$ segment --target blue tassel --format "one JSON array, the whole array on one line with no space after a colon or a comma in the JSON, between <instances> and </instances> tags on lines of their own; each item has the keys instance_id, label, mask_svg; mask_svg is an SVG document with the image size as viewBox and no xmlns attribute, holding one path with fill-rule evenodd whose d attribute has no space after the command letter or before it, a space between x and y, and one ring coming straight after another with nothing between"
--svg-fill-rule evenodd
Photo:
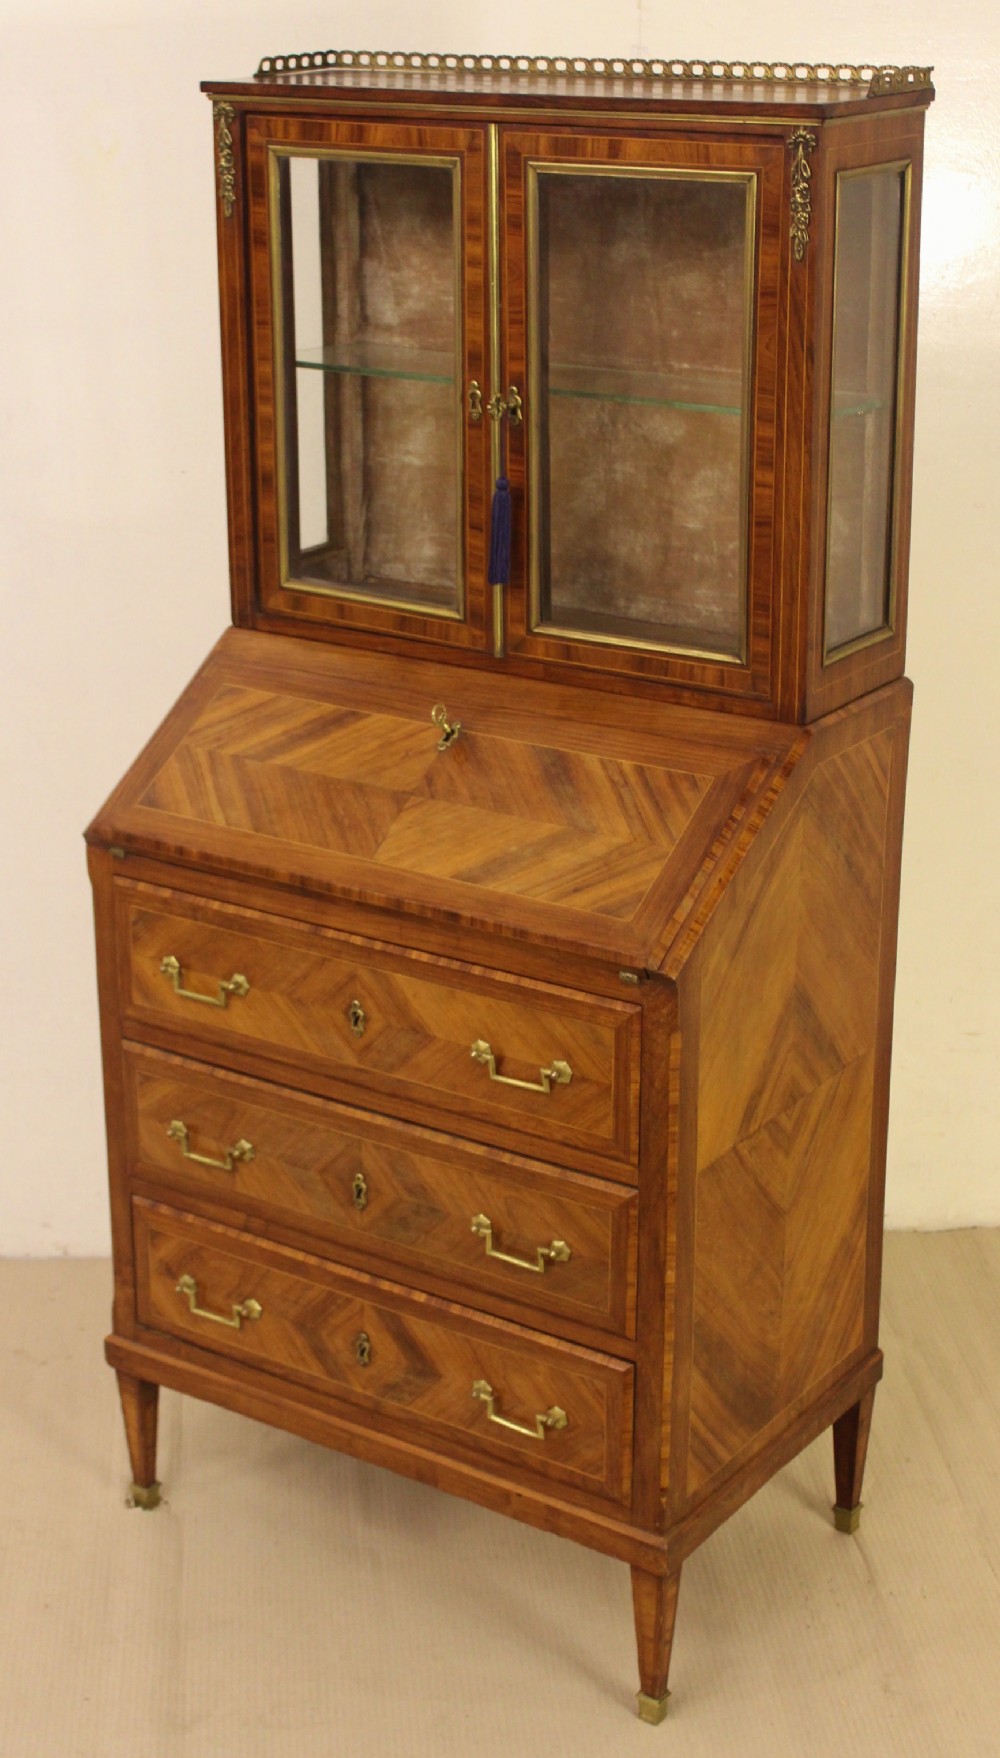
<instances>
[{"instance_id":1,"label":"blue tassel","mask_svg":"<svg viewBox=\"0 0 1000 1758\"><path fill-rule=\"evenodd\" d=\"M502 475L497 478L492 504L488 581L490 585L508 585L510 577L512 508L509 479Z\"/></svg>"}]
</instances>

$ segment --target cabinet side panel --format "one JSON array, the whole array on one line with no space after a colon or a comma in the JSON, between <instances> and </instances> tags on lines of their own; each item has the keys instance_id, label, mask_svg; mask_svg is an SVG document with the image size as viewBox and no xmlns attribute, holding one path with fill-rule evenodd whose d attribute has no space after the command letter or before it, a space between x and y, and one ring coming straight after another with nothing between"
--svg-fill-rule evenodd
<instances>
[{"instance_id":1,"label":"cabinet side panel","mask_svg":"<svg viewBox=\"0 0 1000 1758\"><path fill-rule=\"evenodd\" d=\"M877 1339L877 1313L866 1314L866 1280L880 1250L882 1185L892 988L881 980L887 944L895 944L900 802L908 726L908 689L891 696L892 717L870 709L833 718L817 742L812 772L773 842L741 873L719 911L701 957L691 1388L687 1494L696 1497L828 1384Z\"/></svg>"}]
</instances>

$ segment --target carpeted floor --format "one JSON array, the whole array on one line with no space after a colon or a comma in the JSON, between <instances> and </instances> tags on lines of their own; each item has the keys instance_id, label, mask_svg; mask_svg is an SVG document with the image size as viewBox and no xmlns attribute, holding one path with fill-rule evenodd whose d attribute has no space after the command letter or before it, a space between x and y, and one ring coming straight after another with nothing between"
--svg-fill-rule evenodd
<instances>
[{"instance_id":1,"label":"carpeted floor","mask_svg":"<svg viewBox=\"0 0 1000 1758\"><path fill-rule=\"evenodd\" d=\"M860 1534L852 1540L833 1531L831 1445L824 1436L735 1516L684 1566L667 1723L652 1729L634 1719L635 1664L628 1568L439 1493L169 1392L162 1397L160 1469L167 1502L152 1515L125 1508L128 1471L113 1376L100 1356L111 1291L106 1262L0 1261L0 1758L454 1758L681 1758L998 1758L1000 1723L1000 1232L891 1235L887 1243L883 1338L888 1367L876 1403Z\"/></svg>"}]
</instances>

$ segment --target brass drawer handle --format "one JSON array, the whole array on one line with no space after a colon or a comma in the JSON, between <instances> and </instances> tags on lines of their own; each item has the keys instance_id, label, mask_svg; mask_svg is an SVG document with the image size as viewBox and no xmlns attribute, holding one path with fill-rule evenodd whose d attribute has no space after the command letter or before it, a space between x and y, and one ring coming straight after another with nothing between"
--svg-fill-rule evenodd
<instances>
[{"instance_id":1,"label":"brass drawer handle","mask_svg":"<svg viewBox=\"0 0 1000 1758\"><path fill-rule=\"evenodd\" d=\"M501 1074L497 1070L495 1056L489 1043L483 1040L477 1040L472 1044L470 1053L474 1061L487 1068L491 1080L524 1090L549 1093L553 1085L569 1084L572 1079L572 1069L566 1061L554 1060L549 1067L539 1069L540 1080L536 1082L523 1080Z\"/></svg>"},{"instance_id":2,"label":"brass drawer handle","mask_svg":"<svg viewBox=\"0 0 1000 1758\"><path fill-rule=\"evenodd\" d=\"M229 980L218 980L218 992L215 996L187 989L181 986L182 968L175 955L167 955L161 960L160 972L171 978L174 992L181 997L213 1006L226 1008L230 996L246 997L251 985L242 973L236 972Z\"/></svg>"},{"instance_id":3,"label":"brass drawer handle","mask_svg":"<svg viewBox=\"0 0 1000 1758\"><path fill-rule=\"evenodd\" d=\"M175 1292L187 1298L191 1313L224 1326L240 1330L243 1320L258 1320L262 1315L263 1309L258 1301L252 1297L232 1306L232 1318L201 1307L197 1304L198 1294L197 1282L190 1274L183 1274L176 1285Z\"/></svg>"},{"instance_id":4,"label":"brass drawer handle","mask_svg":"<svg viewBox=\"0 0 1000 1758\"><path fill-rule=\"evenodd\" d=\"M189 1145L189 1130L182 1120L176 1119L169 1124L166 1134L169 1138L179 1143L183 1157L202 1165L231 1172L238 1161L250 1162L255 1156L255 1149L250 1142L242 1138L226 1151L222 1160L194 1152Z\"/></svg>"},{"instance_id":5,"label":"brass drawer handle","mask_svg":"<svg viewBox=\"0 0 1000 1758\"><path fill-rule=\"evenodd\" d=\"M521 1268L533 1273L544 1273L549 1262L567 1262L572 1254L565 1241L553 1239L550 1245L535 1247L535 1261L495 1249L493 1242L493 1228L491 1220L483 1213L472 1218L471 1230L484 1240L486 1256Z\"/></svg>"},{"instance_id":6,"label":"brass drawer handle","mask_svg":"<svg viewBox=\"0 0 1000 1758\"><path fill-rule=\"evenodd\" d=\"M522 1424L499 1414L495 1409L496 1401L491 1385L486 1380L478 1380L473 1383L472 1396L486 1403L488 1420L504 1428L531 1438L544 1441L547 1430L565 1429L568 1424L568 1418L564 1410L557 1406L550 1407L547 1411L535 1415L533 1425Z\"/></svg>"}]
</instances>

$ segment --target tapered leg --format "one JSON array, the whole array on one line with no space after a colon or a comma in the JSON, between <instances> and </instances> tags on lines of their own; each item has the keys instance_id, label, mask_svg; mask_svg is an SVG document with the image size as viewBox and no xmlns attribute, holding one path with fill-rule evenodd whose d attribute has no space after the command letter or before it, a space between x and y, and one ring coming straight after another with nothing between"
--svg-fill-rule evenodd
<instances>
[{"instance_id":1,"label":"tapered leg","mask_svg":"<svg viewBox=\"0 0 1000 1758\"><path fill-rule=\"evenodd\" d=\"M667 1684L681 1570L660 1577L633 1565L631 1572L634 1612L641 1687L637 1697L639 1718L654 1724L661 1722L666 1714L669 1694Z\"/></svg>"},{"instance_id":2,"label":"tapered leg","mask_svg":"<svg viewBox=\"0 0 1000 1758\"><path fill-rule=\"evenodd\" d=\"M117 1376L133 1477L131 1492L132 1500L137 1507L150 1510L160 1503L160 1486L156 1479L156 1453L159 1386L119 1371Z\"/></svg>"},{"instance_id":3,"label":"tapered leg","mask_svg":"<svg viewBox=\"0 0 1000 1758\"><path fill-rule=\"evenodd\" d=\"M836 1500L833 1511L835 1524L839 1531L850 1534L858 1529L861 1510L861 1491L875 1392L874 1387L833 1424Z\"/></svg>"}]
</instances>

